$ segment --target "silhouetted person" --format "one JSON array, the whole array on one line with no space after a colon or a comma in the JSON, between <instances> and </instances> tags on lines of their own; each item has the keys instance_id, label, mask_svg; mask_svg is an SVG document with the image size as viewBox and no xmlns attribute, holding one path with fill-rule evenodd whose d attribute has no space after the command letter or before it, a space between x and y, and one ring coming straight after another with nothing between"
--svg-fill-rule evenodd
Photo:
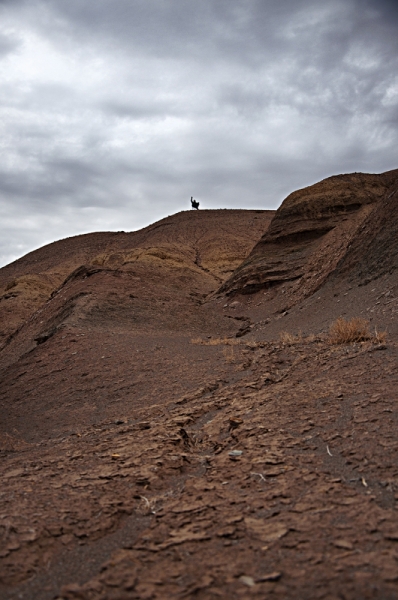
<instances>
[{"instance_id":1,"label":"silhouetted person","mask_svg":"<svg viewBox=\"0 0 398 600\"><path fill-rule=\"evenodd\" d=\"M193 197L191 197L191 205L192 209L199 209L199 202L193 199Z\"/></svg>"}]
</instances>

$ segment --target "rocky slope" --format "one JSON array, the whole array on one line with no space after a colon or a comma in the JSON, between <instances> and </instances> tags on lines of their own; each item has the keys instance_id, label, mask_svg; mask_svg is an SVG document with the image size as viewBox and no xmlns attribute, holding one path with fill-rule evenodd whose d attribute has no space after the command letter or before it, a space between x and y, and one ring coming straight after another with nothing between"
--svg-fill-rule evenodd
<instances>
[{"instance_id":1,"label":"rocky slope","mask_svg":"<svg viewBox=\"0 0 398 600\"><path fill-rule=\"evenodd\" d=\"M27 440L36 440L66 430L88 417L92 422L118 412L118 401L113 397L112 406L108 403L109 394L120 398L121 405L129 394L135 407L144 397L148 403L158 392L177 393L193 387L206 370L205 364L196 367L194 372L189 362L192 351L186 348L188 339L200 335L233 335L240 325L240 321L222 318L203 302L207 294L213 291L249 251L271 220L272 211L205 211L180 213L133 234L93 234L61 241L34 252L1 271L7 290L2 302L4 334L16 322L18 326L4 342L0 358L1 373L0 402L6 409L0 432L18 431ZM29 277L58 280L65 278L46 298L29 295L29 287L20 288ZM94 373L100 371L104 360L108 374L102 384ZM121 386L115 393L112 372L120 372ZM31 372L28 388L24 374L27 363ZM25 417L26 406L33 403L34 407L27 421ZM70 339L79 346L69 353ZM174 369L180 374L170 379L167 374ZM42 364L39 371L34 366L37 360ZM93 403L86 399L93 395L97 398ZM9 405L11 388L14 401Z\"/></svg>"},{"instance_id":2,"label":"rocky slope","mask_svg":"<svg viewBox=\"0 0 398 600\"><path fill-rule=\"evenodd\" d=\"M355 174L331 177L321 182L292 194L282 203L270 226L247 258L223 285L220 291L229 294L249 294L264 290L284 286L284 306L288 308L316 291L338 267L340 273L344 262L346 271L354 267L358 270L358 262L368 262L372 253L372 266L365 268L376 277L389 269L388 265L396 265L397 247L397 236L398 170L378 175ZM383 266L380 262L379 252L383 252ZM365 280L364 269L357 274ZM353 244L357 249L357 255L355 259Z\"/></svg>"},{"instance_id":3,"label":"rocky slope","mask_svg":"<svg viewBox=\"0 0 398 600\"><path fill-rule=\"evenodd\" d=\"M0 354L0 597L9 600L110 600L190 598L201 600L251 598L349 600L398 600L397 554L398 450L396 435L398 420L398 273L397 170L381 175L356 174L333 177L289 196L278 211L202 211L177 214L137 233L92 234L54 243L0 270L3 343ZM360 342L332 343L327 331L339 316L366 318L368 333Z\"/></svg>"},{"instance_id":4,"label":"rocky slope","mask_svg":"<svg viewBox=\"0 0 398 600\"><path fill-rule=\"evenodd\" d=\"M178 287L177 281L183 282L179 287L186 292L196 293L201 297L217 287L240 263L270 223L274 211L205 211L181 212L139 231L131 233L93 233L55 242L31 253L0 270L0 344L34 314L59 288L74 271L83 265L92 265L97 272L107 270L122 273L139 271L145 279L162 279L164 286ZM164 294L160 290L158 299L165 301Z\"/></svg>"}]
</instances>

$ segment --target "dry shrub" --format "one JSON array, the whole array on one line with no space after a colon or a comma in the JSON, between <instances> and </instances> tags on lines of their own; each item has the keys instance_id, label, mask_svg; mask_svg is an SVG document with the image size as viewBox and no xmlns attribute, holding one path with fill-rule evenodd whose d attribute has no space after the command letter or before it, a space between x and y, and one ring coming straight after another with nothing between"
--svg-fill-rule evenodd
<instances>
[{"instance_id":1,"label":"dry shrub","mask_svg":"<svg viewBox=\"0 0 398 600\"><path fill-rule=\"evenodd\" d=\"M374 339L377 343L382 344L386 342L387 336L387 331L379 332L375 329Z\"/></svg>"},{"instance_id":2,"label":"dry shrub","mask_svg":"<svg viewBox=\"0 0 398 600\"><path fill-rule=\"evenodd\" d=\"M305 341L308 343L312 343L316 341L320 341L321 337L319 336L321 335L311 334L305 338Z\"/></svg>"},{"instance_id":3,"label":"dry shrub","mask_svg":"<svg viewBox=\"0 0 398 600\"><path fill-rule=\"evenodd\" d=\"M370 340L372 336L369 330L369 321L362 318L353 318L348 322L344 318L340 317L330 326L328 341L332 344L342 344L360 342Z\"/></svg>"},{"instance_id":4,"label":"dry shrub","mask_svg":"<svg viewBox=\"0 0 398 600\"><path fill-rule=\"evenodd\" d=\"M232 338L216 338L206 339L200 338L196 338L191 340L192 345L193 344L200 345L206 345L210 346L223 345L229 346L238 345L241 343L239 340Z\"/></svg>"},{"instance_id":5,"label":"dry shrub","mask_svg":"<svg viewBox=\"0 0 398 600\"><path fill-rule=\"evenodd\" d=\"M296 335L293 335L285 331L281 331L279 337L280 337L280 341L285 344L290 345L301 343L303 341L303 337L301 331Z\"/></svg>"}]
</instances>

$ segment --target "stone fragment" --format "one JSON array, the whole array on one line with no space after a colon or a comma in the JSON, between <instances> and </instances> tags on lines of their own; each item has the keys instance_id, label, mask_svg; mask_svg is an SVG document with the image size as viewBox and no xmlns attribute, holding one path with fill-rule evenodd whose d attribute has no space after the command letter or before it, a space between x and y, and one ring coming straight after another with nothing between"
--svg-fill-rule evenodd
<instances>
[{"instance_id":1,"label":"stone fragment","mask_svg":"<svg viewBox=\"0 0 398 600\"><path fill-rule=\"evenodd\" d=\"M23 468L17 468L7 472L3 475L4 480L5 479L9 479L23 475L25 473L25 469Z\"/></svg>"},{"instance_id":2,"label":"stone fragment","mask_svg":"<svg viewBox=\"0 0 398 600\"><path fill-rule=\"evenodd\" d=\"M335 547L348 550L352 550L353 549L353 545L350 541L342 539L341 539L333 541L333 544Z\"/></svg>"},{"instance_id":3,"label":"stone fragment","mask_svg":"<svg viewBox=\"0 0 398 600\"><path fill-rule=\"evenodd\" d=\"M250 517L246 517L244 521L247 529L251 533L256 537L262 541L267 542L277 541L283 537L288 533L289 529L285 524L281 522L267 521Z\"/></svg>"},{"instance_id":4,"label":"stone fragment","mask_svg":"<svg viewBox=\"0 0 398 600\"><path fill-rule=\"evenodd\" d=\"M255 582L253 578L249 576L247 576L243 575L239 577L239 581L243 584L249 587L253 587L255 586Z\"/></svg>"},{"instance_id":5,"label":"stone fragment","mask_svg":"<svg viewBox=\"0 0 398 600\"><path fill-rule=\"evenodd\" d=\"M231 457L238 457L242 455L243 453L243 451L239 450L233 450L228 453L228 455Z\"/></svg>"}]
</instances>

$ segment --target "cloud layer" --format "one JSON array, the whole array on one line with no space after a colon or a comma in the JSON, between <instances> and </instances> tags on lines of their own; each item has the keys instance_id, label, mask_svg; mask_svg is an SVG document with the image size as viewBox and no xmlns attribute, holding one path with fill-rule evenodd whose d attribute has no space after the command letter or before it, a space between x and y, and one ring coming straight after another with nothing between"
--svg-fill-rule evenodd
<instances>
[{"instance_id":1,"label":"cloud layer","mask_svg":"<svg viewBox=\"0 0 398 600\"><path fill-rule=\"evenodd\" d=\"M394 1L328 0L324 3L308 0L205 0L197 3L181 0L0 0L0 128L1 132L0 193L0 264L6 263L36 247L62 237L95 230L133 230L189 206L189 196L194 195L204 208L276 208L288 193L335 173L356 171L379 172L398 167L396 155L398 136L398 10Z\"/></svg>"}]
</instances>

